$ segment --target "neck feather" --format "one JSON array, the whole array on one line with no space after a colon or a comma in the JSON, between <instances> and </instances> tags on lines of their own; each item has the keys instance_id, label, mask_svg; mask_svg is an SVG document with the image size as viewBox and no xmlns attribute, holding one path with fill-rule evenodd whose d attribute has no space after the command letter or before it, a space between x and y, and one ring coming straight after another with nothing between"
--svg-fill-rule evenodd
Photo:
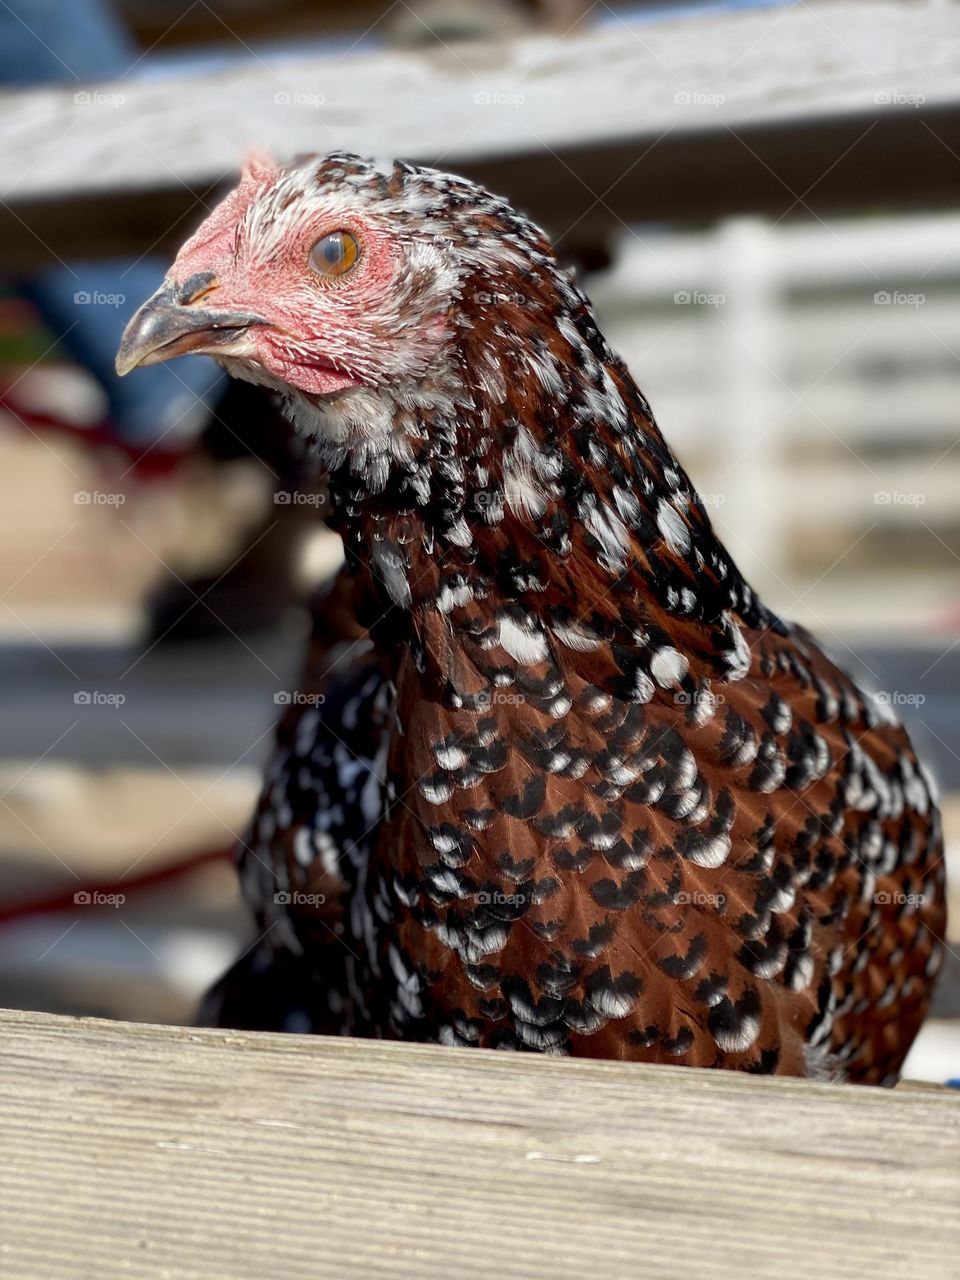
<instances>
[{"instance_id":1,"label":"neck feather","mask_svg":"<svg viewBox=\"0 0 960 1280\"><path fill-rule=\"evenodd\" d=\"M546 652L550 637L584 653L606 642L630 651L651 646L678 654L675 664L709 677L738 678L750 665L740 627L783 627L758 601L713 531L701 501L664 440L643 395L607 345L584 302L563 309L550 326L524 324L525 316L461 335L458 361L412 388L346 397L318 412L315 406L292 407L295 421L315 442L329 470L336 525L343 536L348 556L394 616L399 612L414 639L436 633L478 628L477 618L497 619L509 654L527 665Z\"/></svg>"}]
</instances>

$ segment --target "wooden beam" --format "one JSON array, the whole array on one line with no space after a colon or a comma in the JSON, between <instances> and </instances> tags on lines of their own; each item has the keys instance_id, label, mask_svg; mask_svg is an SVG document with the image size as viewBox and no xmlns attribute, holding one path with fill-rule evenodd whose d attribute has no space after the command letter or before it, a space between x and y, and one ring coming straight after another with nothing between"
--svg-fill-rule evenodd
<instances>
[{"instance_id":1,"label":"wooden beam","mask_svg":"<svg viewBox=\"0 0 960 1280\"><path fill-rule=\"evenodd\" d=\"M131 81L89 90L46 90L0 96L5 127L0 149L0 254L7 265L43 255L143 251L154 243L165 253L202 214L213 187L228 180L246 147L259 143L281 157L341 147L365 154L399 156L464 172L502 191L573 246L634 219L704 221L737 211L761 211L775 217L869 207L955 204L960 181L960 8L915 5L901 0L815 0L807 4L671 18L564 39L539 36L504 42L269 65L252 59L229 71L175 80Z\"/></svg>"},{"instance_id":2,"label":"wooden beam","mask_svg":"<svg viewBox=\"0 0 960 1280\"><path fill-rule=\"evenodd\" d=\"M215 7L186 0L115 0L114 6L144 48L172 49L207 44L222 48L238 40L248 44L263 41L276 42L299 37L317 42L337 37L349 42L369 35L378 40L405 34L420 45L448 37L450 29L489 28L513 19L515 25L551 24L561 32L574 25L580 11L590 9L590 0L484 0L406 0L402 5L392 0L298 0L219 0ZM611 0L610 9L638 7L629 0ZM659 4L663 0L645 0Z\"/></svg>"},{"instance_id":3,"label":"wooden beam","mask_svg":"<svg viewBox=\"0 0 960 1280\"><path fill-rule=\"evenodd\" d=\"M215 5L191 3L187 0L152 0L148 5L139 0L115 0L115 8L144 48L172 49L207 44L221 47L230 45L234 38L249 42L287 39L297 36L318 39L338 35L356 34L368 27L376 27L389 8L389 0L353 0L347 5L329 0L272 0L269 5L260 0L221 0Z\"/></svg>"},{"instance_id":4,"label":"wooden beam","mask_svg":"<svg viewBox=\"0 0 960 1280\"><path fill-rule=\"evenodd\" d=\"M960 1098L943 1089L881 1091L702 1071L419 1046L169 1028L10 1012L0 1014L0 1120L5 1138L0 1184L4 1207L3 1274L10 1280L71 1276L336 1278L488 1276L550 1280L620 1277L638 1280L691 1275L719 1280L799 1274L842 1280L868 1275L937 1280L955 1276L960 1247Z\"/></svg>"}]
</instances>

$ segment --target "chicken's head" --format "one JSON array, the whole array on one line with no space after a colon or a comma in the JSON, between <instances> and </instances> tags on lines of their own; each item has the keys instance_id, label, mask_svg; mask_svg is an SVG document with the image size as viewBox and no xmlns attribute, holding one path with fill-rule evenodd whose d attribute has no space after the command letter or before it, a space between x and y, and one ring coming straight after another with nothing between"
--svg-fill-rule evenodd
<instances>
[{"instance_id":1,"label":"chicken's head","mask_svg":"<svg viewBox=\"0 0 960 1280\"><path fill-rule=\"evenodd\" d=\"M161 289L141 307L128 326L116 363L119 373L188 353L212 354L236 376L315 399L338 397L353 391L391 391L407 400L425 379L439 377L463 355L456 340L473 326L464 317L486 306L485 280L491 302L518 293L515 279L530 269L530 253L550 253L540 233L505 204L471 183L434 171L397 163L384 169L350 155L336 154L281 169L259 156L247 162L240 184L213 211L181 249Z\"/></svg>"}]
</instances>

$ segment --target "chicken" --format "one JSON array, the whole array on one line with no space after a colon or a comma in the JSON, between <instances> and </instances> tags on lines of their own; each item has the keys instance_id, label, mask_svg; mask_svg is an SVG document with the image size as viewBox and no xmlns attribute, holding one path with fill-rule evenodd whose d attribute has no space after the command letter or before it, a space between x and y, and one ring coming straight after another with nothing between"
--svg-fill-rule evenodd
<instances>
[{"instance_id":1,"label":"chicken","mask_svg":"<svg viewBox=\"0 0 960 1280\"><path fill-rule=\"evenodd\" d=\"M288 1027L878 1083L893 1082L927 1009L945 924L940 824L929 778L886 705L861 691L804 630L783 621L752 592L714 532L694 488L661 436L648 403L598 329L588 301L558 264L544 234L502 200L464 179L400 163L385 167L338 153L282 168L255 157L234 190L181 249L165 285L131 320L117 360L121 372L193 350L213 355L234 375L278 390L292 421L325 467L348 565L335 597L355 626L333 658L316 660L285 722L240 869L266 938L219 996L222 1016L243 1016L242 977L277 973L267 1005L295 989L304 996Z\"/></svg>"}]
</instances>

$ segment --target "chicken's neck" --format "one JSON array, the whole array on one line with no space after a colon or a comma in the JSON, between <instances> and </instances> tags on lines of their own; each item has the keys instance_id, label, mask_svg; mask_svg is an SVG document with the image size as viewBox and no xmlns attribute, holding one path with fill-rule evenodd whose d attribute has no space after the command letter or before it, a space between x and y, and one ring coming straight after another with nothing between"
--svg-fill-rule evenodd
<instances>
[{"instance_id":1,"label":"chicken's neck","mask_svg":"<svg viewBox=\"0 0 960 1280\"><path fill-rule=\"evenodd\" d=\"M597 334L593 347L564 365L544 351L515 350L511 366L482 364L437 389L434 403L396 403L357 448L330 446L330 436L348 439L351 425L342 421L319 442L330 471L335 524L343 535L347 554L391 616L389 626L394 643L404 635L427 666L436 637L467 632L487 648L502 634L515 661L533 663L555 642L584 653L603 644L630 650L668 648L688 667L712 678L738 678L750 665L741 625L759 628L782 625L756 599L711 528L702 504L655 425L648 405L625 369Z\"/></svg>"}]
</instances>

